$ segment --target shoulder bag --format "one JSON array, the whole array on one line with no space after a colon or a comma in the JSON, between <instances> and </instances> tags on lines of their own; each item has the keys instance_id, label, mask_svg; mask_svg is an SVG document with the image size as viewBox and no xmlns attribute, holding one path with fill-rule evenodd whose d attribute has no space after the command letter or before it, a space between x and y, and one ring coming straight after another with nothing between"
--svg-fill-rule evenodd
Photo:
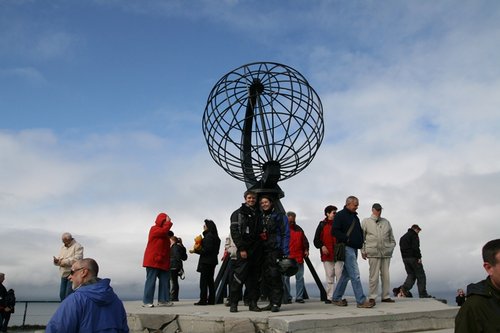
<instances>
[{"instance_id":1,"label":"shoulder bag","mask_svg":"<svg viewBox=\"0 0 500 333\"><path fill-rule=\"evenodd\" d=\"M345 248L346 244L342 242L343 243L339 243L335 244L334 249L334 260L335 262L340 261L345 261ZM348 239L353 229L355 223L355 219L354 218L347 232L347 237Z\"/></svg>"}]
</instances>

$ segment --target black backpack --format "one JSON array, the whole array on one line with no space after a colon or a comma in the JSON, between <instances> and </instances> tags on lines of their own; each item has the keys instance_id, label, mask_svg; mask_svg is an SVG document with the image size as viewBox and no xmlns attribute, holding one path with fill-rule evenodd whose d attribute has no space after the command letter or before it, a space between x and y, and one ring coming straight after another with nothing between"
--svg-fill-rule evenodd
<instances>
[{"instance_id":1,"label":"black backpack","mask_svg":"<svg viewBox=\"0 0 500 333\"><path fill-rule=\"evenodd\" d=\"M11 309L10 313L14 313L14 309L16 301L15 293L13 289L9 289L4 299L5 305L7 307L11 308Z\"/></svg>"}]
</instances>

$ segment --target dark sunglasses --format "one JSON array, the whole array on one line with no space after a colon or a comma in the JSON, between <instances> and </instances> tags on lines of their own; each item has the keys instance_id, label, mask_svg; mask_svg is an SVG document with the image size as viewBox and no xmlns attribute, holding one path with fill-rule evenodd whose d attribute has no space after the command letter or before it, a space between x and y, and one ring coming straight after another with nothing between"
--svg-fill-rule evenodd
<instances>
[{"instance_id":1,"label":"dark sunglasses","mask_svg":"<svg viewBox=\"0 0 500 333\"><path fill-rule=\"evenodd\" d=\"M78 271L83 270L81 269L85 269L85 267L83 267L73 270L71 270L70 273L71 276Z\"/></svg>"}]
</instances>

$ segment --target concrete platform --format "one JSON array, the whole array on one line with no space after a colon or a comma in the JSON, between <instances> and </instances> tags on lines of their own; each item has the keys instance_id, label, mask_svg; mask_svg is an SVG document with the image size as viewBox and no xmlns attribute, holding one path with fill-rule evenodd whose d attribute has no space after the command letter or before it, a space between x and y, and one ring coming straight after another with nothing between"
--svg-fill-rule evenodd
<instances>
[{"instance_id":1,"label":"concrete platform","mask_svg":"<svg viewBox=\"0 0 500 333\"><path fill-rule=\"evenodd\" d=\"M350 306L344 307L325 304L318 299L307 300L304 304L295 303L281 306L281 312L250 312L246 306L240 305L238 313L230 313L228 308L223 305L203 306L193 306L194 300L175 302L173 307L165 307L143 308L140 301L124 302L128 317L130 332L201 333L312 333L335 332L422 332L433 331L442 333L447 332L453 332L454 319L459 307L448 306L434 299L396 299L396 303L377 303L376 307L369 309L358 309L353 298L347 298ZM267 303L258 303L262 308Z\"/></svg>"}]
</instances>

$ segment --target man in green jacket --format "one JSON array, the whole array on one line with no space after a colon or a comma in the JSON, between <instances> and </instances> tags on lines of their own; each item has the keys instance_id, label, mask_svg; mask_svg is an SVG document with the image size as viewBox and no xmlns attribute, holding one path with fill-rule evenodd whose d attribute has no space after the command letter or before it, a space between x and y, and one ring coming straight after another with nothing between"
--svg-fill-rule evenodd
<instances>
[{"instance_id":1,"label":"man in green jacket","mask_svg":"<svg viewBox=\"0 0 500 333\"><path fill-rule=\"evenodd\" d=\"M500 332L500 239L496 239L485 244L482 250L483 262L483 266L488 274L488 277L484 280L474 284L469 284L467 288L467 299L460 309L455 319L455 333Z\"/></svg>"}]
</instances>

